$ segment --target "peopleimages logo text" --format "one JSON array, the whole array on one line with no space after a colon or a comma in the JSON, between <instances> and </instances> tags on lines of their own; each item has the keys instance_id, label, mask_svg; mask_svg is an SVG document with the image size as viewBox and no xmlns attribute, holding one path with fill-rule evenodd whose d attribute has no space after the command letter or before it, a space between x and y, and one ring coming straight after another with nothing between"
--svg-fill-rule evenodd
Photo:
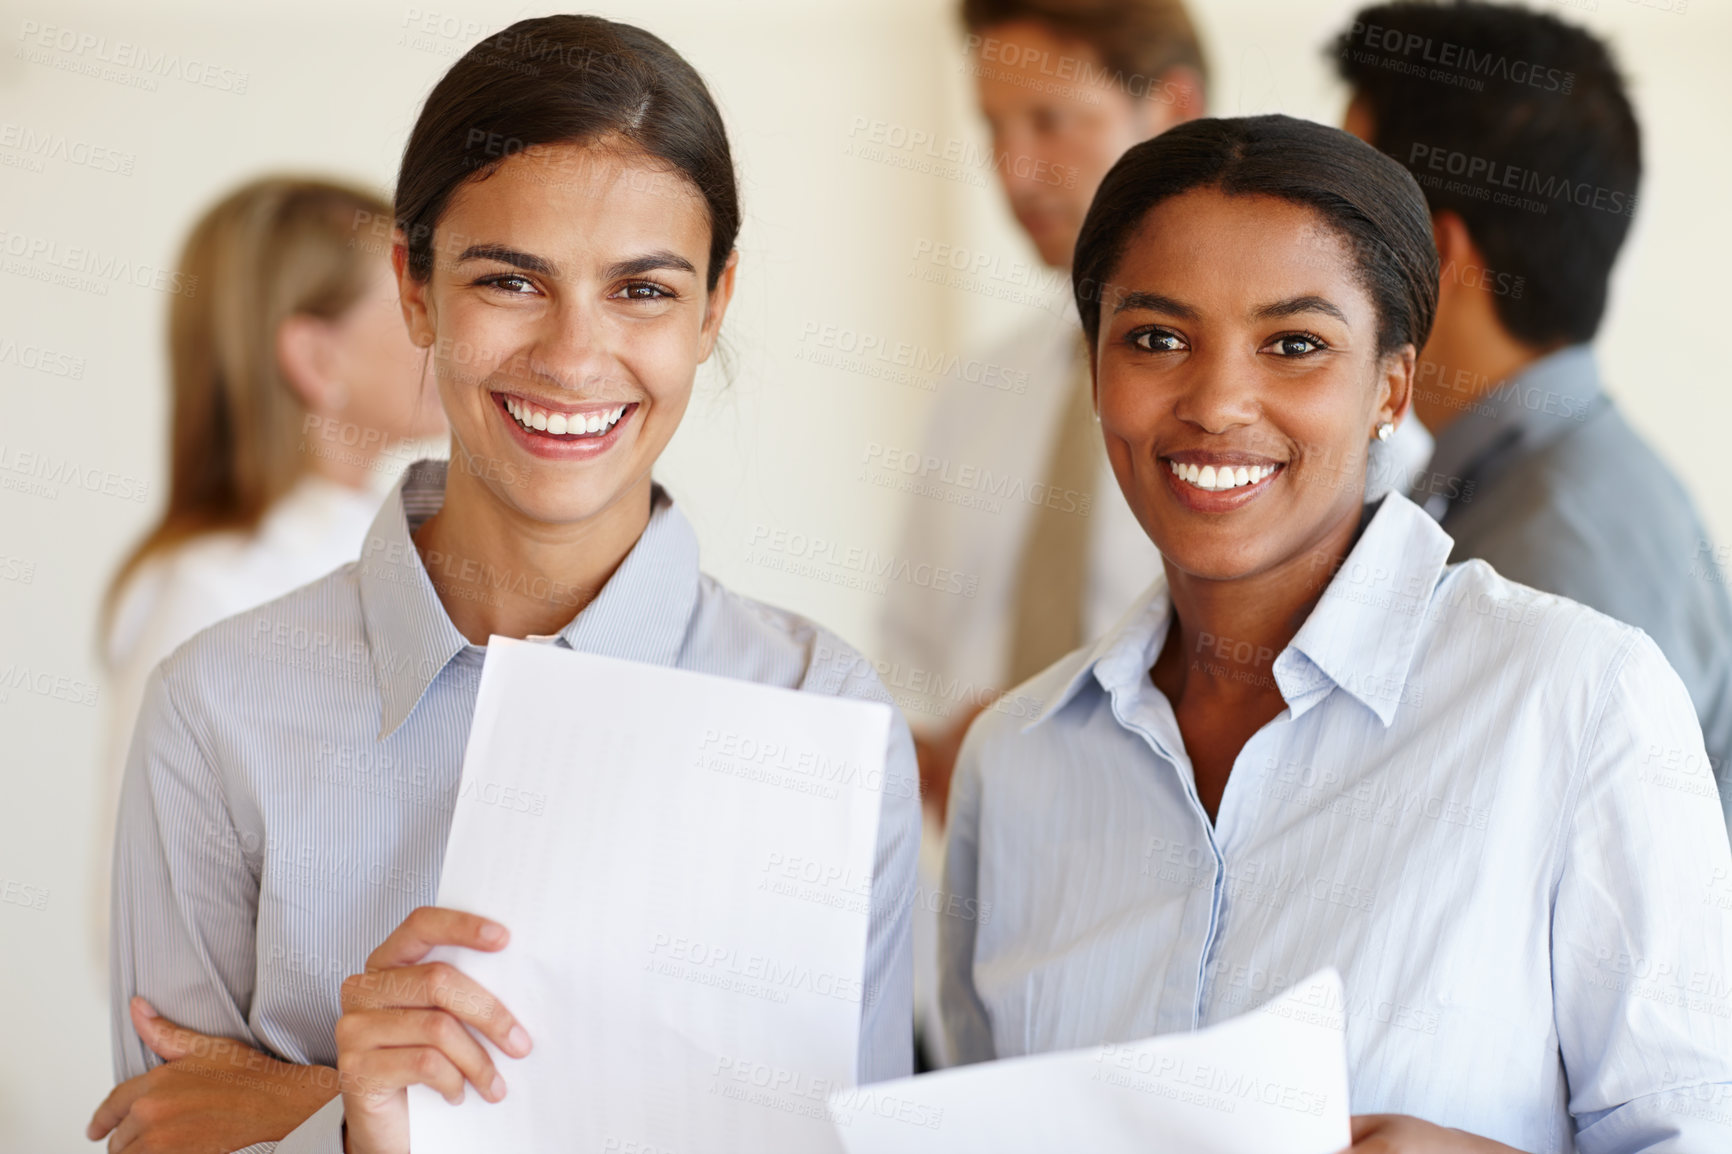
<instances>
[{"instance_id":1,"label":"peopleimages logo text","mask_svg":"<svg viewBox=\"0 0 1732 1154\"><path fill-rule=\"evenodd\" d=\"M1618 215L1633 216L1638 202L1636 193L1603 188L1586 181L1573 181L1563 177L1544 175L1534 170L1415 141L1410 148L1407 166L1414 171L1423 168L1496 188L1509 190L1551 201L1564 200L1580 207L1597 209Z\"/></svg>"},{"instance_id":2,"label":"peopleimages logo text","mask_svg":"<svg viewBox=\"0 0 1732 1154\"><path fill-rule=\"evenodd\" d=\"M1573 90L1574 74L1496 53L1482 52L1454 43L1365 22L1355 22L1348 36L1348 48L1354 45L1387 55L1408 58L1465 74L1499 79L1548 91L1570 94Z\"/></svg>"}]
</instances>

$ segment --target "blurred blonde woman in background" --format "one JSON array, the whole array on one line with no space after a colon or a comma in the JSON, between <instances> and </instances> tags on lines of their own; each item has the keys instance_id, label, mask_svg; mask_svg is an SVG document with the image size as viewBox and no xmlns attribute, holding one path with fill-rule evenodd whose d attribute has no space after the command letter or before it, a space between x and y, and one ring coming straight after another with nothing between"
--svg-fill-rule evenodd
<instances>
[{"instance_id":1,"label":"blurred blonde woman in background","mask_svg":"<svg viewBox=\"0 0 1732 1154\"><path fill-rule=\"evenodd\" d=\"M102 774L94 910L96 944L105 956L112 826L120 778L147 674L161 659L206 626L304 585L354 557L403 460L403 442L442 435L447 427L423 353L412 346L403 326L385 240L375 237L371 223L391 220L389 204L369 191L323 180L272 176L246 184L219 201L193 226L178 266L197 290L174 298L168 321L172 401L169 496L165 510L117 571L106 595L100 633L111 688Z\"/></svg>"}]
</instances>

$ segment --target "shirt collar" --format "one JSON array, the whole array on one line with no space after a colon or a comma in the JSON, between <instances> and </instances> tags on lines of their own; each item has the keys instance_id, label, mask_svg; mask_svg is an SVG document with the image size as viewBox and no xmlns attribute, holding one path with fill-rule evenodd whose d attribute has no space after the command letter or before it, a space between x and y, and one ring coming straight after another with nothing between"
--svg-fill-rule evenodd
<instances>
[{"instance_id":1,"label":"shirt collar","mask_svg":"<svg viewBox=\"0 0 1732 1154\"><path fill-rule=\"evenodd\" d=\"M368 533L358 568L361 608L381 700L381 741L402 725L438 674L468 645L445 611L410 534L443 505L447 461L426 459L412 463L382 506ZM642 535L597 596L553 637L569 648L661 665L676 664L697 601L699 588L698 545L694 531L664 489L653 486L651 517Z\"/></svg>"},{"instance_id":2,"label":"shirt collar","mask_svg":"<svg viewBox=\"0 0 1732 1154\"><path fill-rule=\"evenodd\" d=\"M1297 634L1273 663L1274 678L1294 717L1304 714L1338 686L1370 709L1387 728L1406 694L1407 676L1422 624L1429 614L1433 591L1445 568L1454 541L1424 510L1396 492L1384 496L1359 538ZM1142 687L1165 642L1171 618L1169 589L1163 575L1087 652L1083 662L1042 714L1024 726L1025 733L1064 707L1092 678L1108 693L1128 687Z\"/></svg>"},{"instance_id":3,"label":"shirt collar","mask_svg":"<svg viewBox=\"0 0 1732 1154\"><path fill-rule=\"evenodd\" d=\"M1087 651L1081 665L1066 681L1049 705L1023 727L1025 733L1060 711L1092 678L1108 693L1147 677L1165 642L1170 623L1170 596L1166 579L1162 573L1128 610Z\"/></svg>"},{"instance_id":4,"label":"shirt collar","mask_svg":"<svg viewBox=\"0 0 1732 1154\"><path fill-rule=\"evenodd\" d=\"M1340 687L1375 713L1386 728L1391 724L1406 693L1408 673L1422 627L1430 614L1433 593L1446 565L1454 541L1429 515L1401 494L1387 494L1292 642L1275 660L1273 674L1295 718L1321 701L1333 687Z\"/></svg>"},{"instance_id":5,"label":"shirt collar","mask_svg":"<svg viewBox=\"0 0 1732 1154\"><path fill-rule=\"evenodd\" d=\"M1491 457L1518 448L1538 448L1573 423L1579 422L1600 392L1597 361L1591 346L1578 343L1536 360L1519 374L1480 397L1436 435L1436 445L1427 471L1434 477L1467 480ZM1441 491L1433 484L1426 488L1433 493Z\"/></svg>"}]
</instances>

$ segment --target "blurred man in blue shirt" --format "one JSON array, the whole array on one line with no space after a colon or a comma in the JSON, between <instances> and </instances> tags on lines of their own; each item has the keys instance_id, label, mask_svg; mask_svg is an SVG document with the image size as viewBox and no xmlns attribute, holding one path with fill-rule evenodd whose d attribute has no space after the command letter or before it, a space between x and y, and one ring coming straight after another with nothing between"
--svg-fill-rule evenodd
<instances>
[{"instance_id":1,"label":"blurred man in blue shirt","mask_svg":"<svg viewBox=\"0 0 1732 1154\"><path fill-rule=\"evenodd\" d=\"M1335 42L1336 68L1353 89L1344 127L1405 164L1429 198L1442 270L1437 322L1422 353L1413 408L1438 442L1429 467L1413 478L1409 494L1442 522L1455 541L1451 561L1482 557L1505 577L1584 603L1648 632L1687 685L1704 731L1709 765L1668 765L1666 751L1654 751L1652 770L1698 792L1716 787L1732 822L1732 610L1719 557L1683 485L1602 390L1592 343L1606 309L1610 273L1636 212L1641 166L1640 129L1620 75L1605 45L1589 33L1544 13L1474 2L1449 5L1406 2L1364 8Z\"/></svg>"}]
</instances>

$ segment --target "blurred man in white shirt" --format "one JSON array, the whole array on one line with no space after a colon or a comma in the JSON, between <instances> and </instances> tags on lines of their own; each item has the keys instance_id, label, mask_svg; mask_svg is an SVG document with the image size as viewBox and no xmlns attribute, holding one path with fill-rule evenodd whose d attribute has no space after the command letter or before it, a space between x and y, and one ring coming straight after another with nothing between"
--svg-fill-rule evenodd
<instances>
[{"instance_id":1,"label":"blurred man in white shirt","mask_svg":"<svg viewBox=\"0 0 1732 1154\"><path fill-rule=\"evenodd\" d=\"M1040 311L985 361L1002 366L1026 389L986 391L947 379L928 429L923 458L982 481L967 503L921 497L912 503L901 555L980 576L974 597L896 582L886 612L883 656L915 734L928 821L926 890L936 890L938 844L951 771L963 733L981 707L1038 712L1044 705L1005 692L1108 627L1160 570L1158 555L1126 506L1107 462L1094 416L1080 328L1067 287L1062 308ZM1204 112L1206 69L1198 36L1182 0L962 0L969 71L993 141L994 167L1014 215L1057 280L1067 277L1075 241L1099 183L1127 148ZM921 1002L931 998L933 912L916 917L916 970ZM922 1031L928 1061L945 1064L931 1031ZM942 901L925 900L923 910L942 909Z\"/></svg>"},{"instance_id":2,"label":"blurred man in white shirt","mask_svg":"<svg viewBox=\"0 0 1732 1154\"><path fill-rule=\"evenodd\" d=\"M909 513L904 555L981 576L973 598L901 582L886 608L886 656L919 677L934 701L909 709L919 748L924 792L940 818L956 747L978 709L1108 626L1158 571L1158 558L1119 494L1095 428L1080 329L1067 293L1062 311L1029 310L1034 316L986 360L1027 381L1024 391L970 389L946 380L926 436L925 457L993 476L976 502L918 499ZM1068 274L1075 239L1101 179L1128 147L1203 113L1206 72L1195 27L1181 0L964 0L961 10L971 73L1009 206L1043 261L1059 278Z\"/></svg>"}]
</instances>

